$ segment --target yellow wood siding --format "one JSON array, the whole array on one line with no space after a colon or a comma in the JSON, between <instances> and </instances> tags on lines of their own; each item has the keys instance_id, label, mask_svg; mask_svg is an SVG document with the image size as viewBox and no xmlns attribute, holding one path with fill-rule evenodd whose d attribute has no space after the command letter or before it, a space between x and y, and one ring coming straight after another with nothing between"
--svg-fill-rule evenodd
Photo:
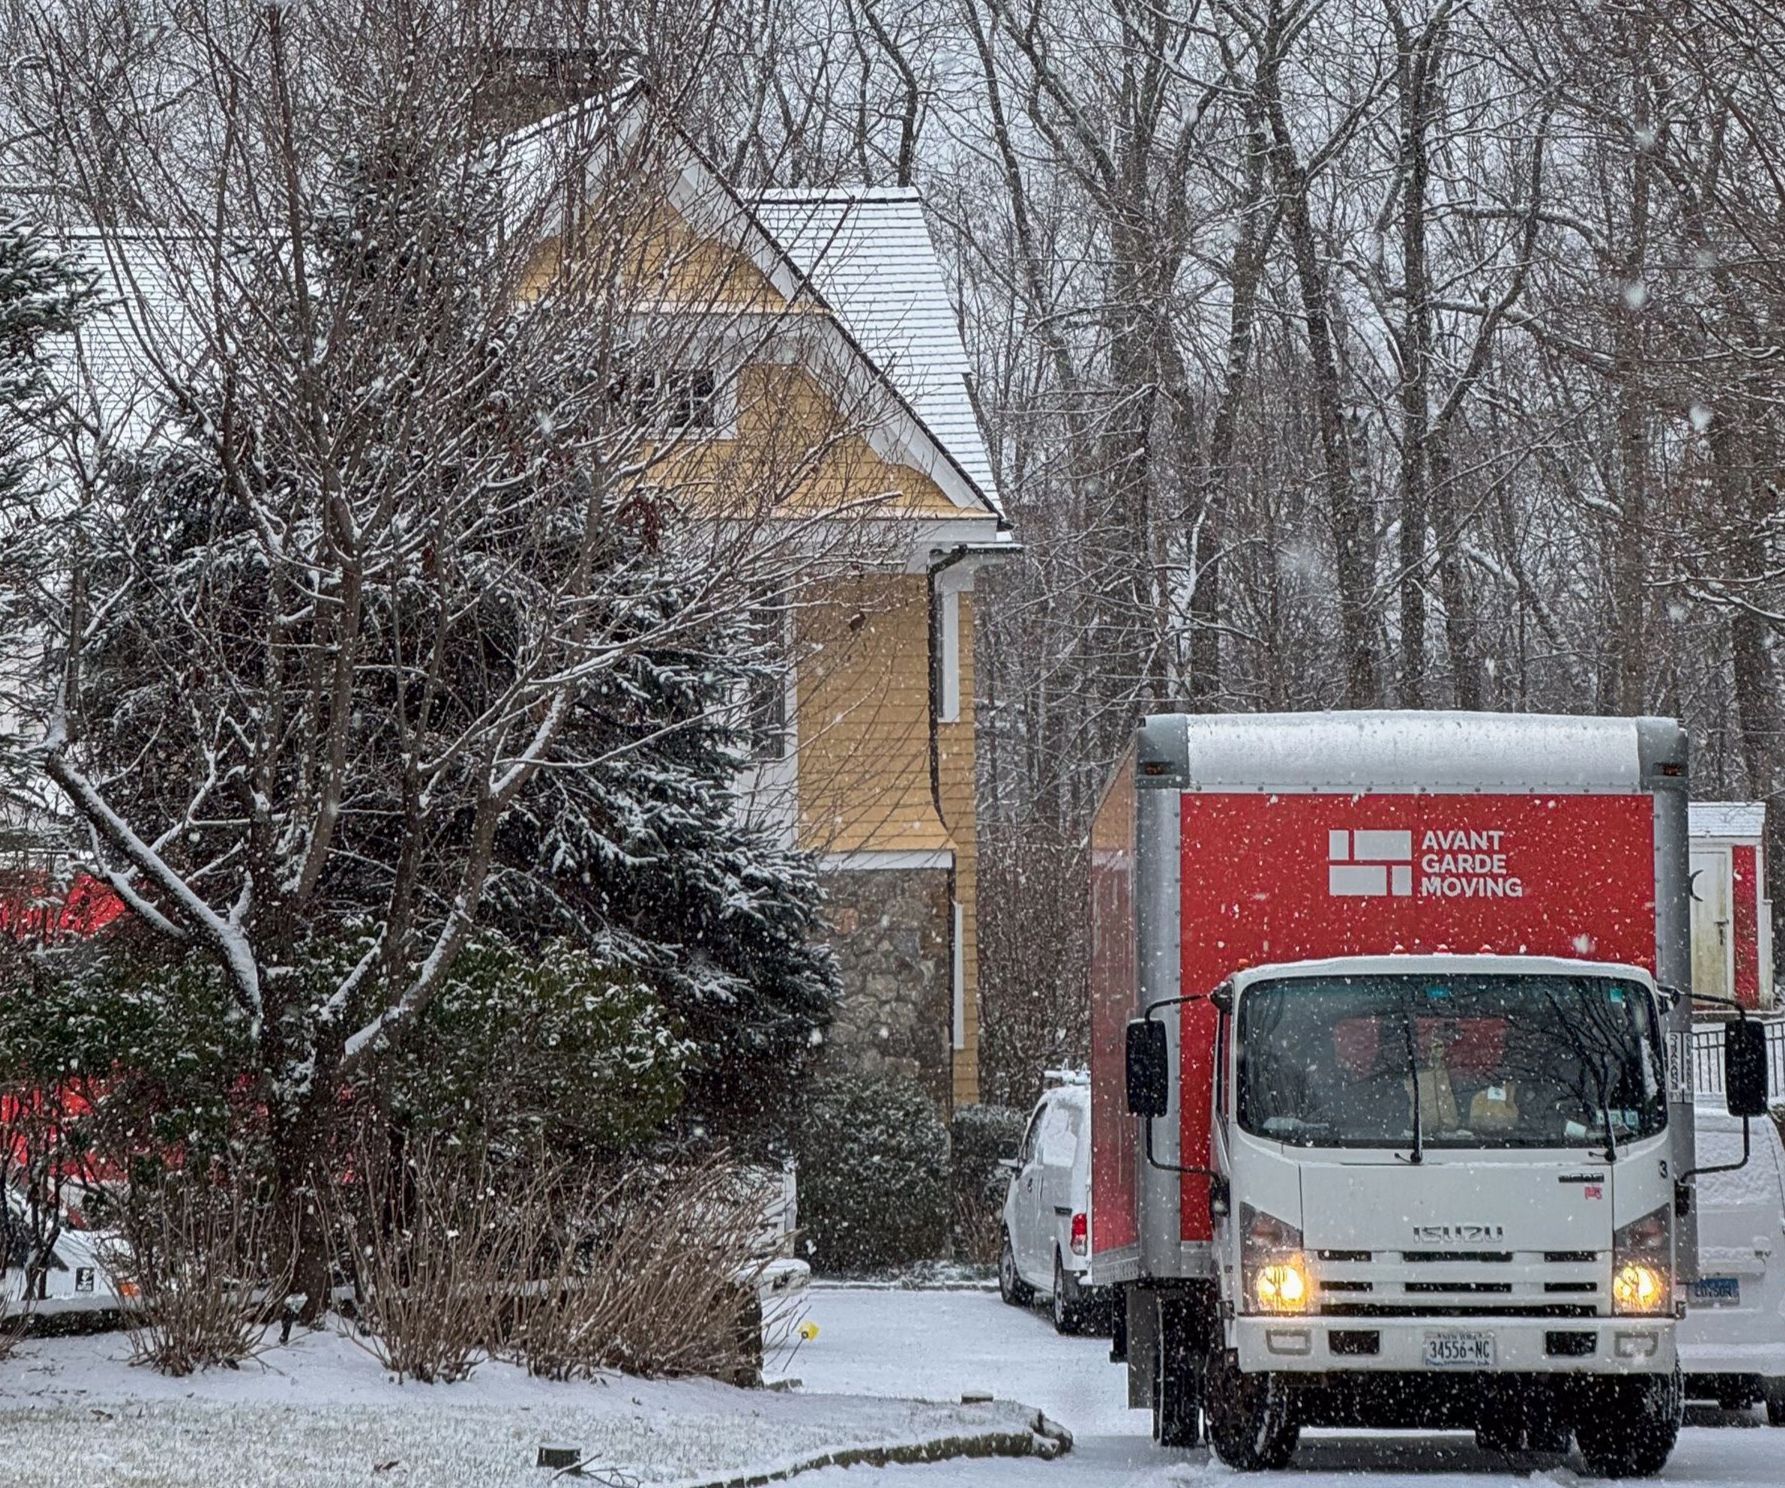
<instances>
[{"instance_id":1,"label":"yellow wood siding","mask_svg":"<svg viewBox=\"0 0 1785 1488\"><path fill-rule=\"evenodd\" d=\"M936 811L929 778L929 653L927 583L925 576L878 574L826 584L802 613L798 631L798 790L801 845L824 852L937 851L954 846Z\"/></svg>"},{"instance_id":2,"label":"yellow wood siding","mask_svg":"<svg viewBox=\"0 0 1785 1488\"><path fill-rule=\"evenodd\" d=\"M580 227L541 242L522 290L529 298L547 287L560 272L568 239L575 275L589 280L588 286L607 292L617 278L627 301L668 307L805 312L818 307L808 297L791 304L739 245L723 245L698 235L665 198L639 201L637 213L618 231L617 213L610 210Z\"/></svg>"}]
</instances>

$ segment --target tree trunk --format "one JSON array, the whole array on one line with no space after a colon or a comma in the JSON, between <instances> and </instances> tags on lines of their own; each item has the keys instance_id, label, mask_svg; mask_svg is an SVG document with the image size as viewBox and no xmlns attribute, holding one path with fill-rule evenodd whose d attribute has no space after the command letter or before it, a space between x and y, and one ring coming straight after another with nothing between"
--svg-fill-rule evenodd
<instances>
[{"instance_id":1,"label":"tree trunk","mask_svg":"<svg viewBox=\"0 0 1785 1488\"><path fill-rule=\"evenodd\" d=\"M1401 222L1405 309L1398 339L1401 361L1399 392L1402 420L1400 456L1401 516L1399 549L1400 649L1400 699L1403 707L1418 709L1426 705L1426 574L1429 509L1427 438L1429 423L1429 370L1432 330L1426 255L1426 218L1428 181L1427 134L1432 98L1431 74L1438 37L1431 29L1414 41L1396 17L1400 46L1397 71L1400 98L1402 205Z\"/></svg>"},{"instance_id":2,"label":"tree trunk","mask_svg":"<svg viewBox=\"0 0 1785 1488\"><path fill-rule=\"evenodd\" d=\"M1334 536L1345 704L1364 708L1377 701L1369 606L1369 545L1365 514L1357 496L1350 441L1346 427L1342 385L1332 332L1329 296L1309 204L1307 177L1294 147L1275 67L1261 68L1261 91L1271 125L1273 173L1280 191L1307 331L1317 423L1322 452L1328 515Z\"/></svg>"},{"instance_id":3,"label":"tree trunk","mask_svg":"<svg viewBox=\"0 0 1785 1488\"><path fill-rule=\"evenodd\" d=\"M1646 20L1635 38L1632 126L1637 143L1633 161L1629 248L1621 266L1614 349L1621 511L1614 535L1612 596L1615 627L1613 642L1616 712L1634 716L1645 711L1648 664L1646 565L1650 449L1649 412L1644 384L1648 355L1648 325L1646 273L1653 166L1652 147L1644 143L1653 127L1647 52L1650 25Z\"/></svg>"}]
</instances>

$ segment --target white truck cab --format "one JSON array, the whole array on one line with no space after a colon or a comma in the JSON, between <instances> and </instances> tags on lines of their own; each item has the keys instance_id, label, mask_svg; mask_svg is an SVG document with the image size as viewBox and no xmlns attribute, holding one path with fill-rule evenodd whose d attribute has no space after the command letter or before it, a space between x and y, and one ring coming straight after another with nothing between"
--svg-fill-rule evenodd
<instances>
[{"instance_id":1,"label":"white truck cab","mask_svg":"<svg viewBox=\"0 0 1785 1488\"><path fill-rule=\"evenodd\" d=\"M1220 1055L1215 1154L1230 1200L1216 1230L1228 1332L1242 1369L1324 1374L1338 1357L1363 1374L1456 1370L1577 1373L1586 1359L1613 1373L1674 1369L1674 1187L1669 1154L1662 1017L1651 977L1639 968L1531 957L1428 956L1339 959L1251 969L1233 978Z\"/></svg>"}]
</instances>

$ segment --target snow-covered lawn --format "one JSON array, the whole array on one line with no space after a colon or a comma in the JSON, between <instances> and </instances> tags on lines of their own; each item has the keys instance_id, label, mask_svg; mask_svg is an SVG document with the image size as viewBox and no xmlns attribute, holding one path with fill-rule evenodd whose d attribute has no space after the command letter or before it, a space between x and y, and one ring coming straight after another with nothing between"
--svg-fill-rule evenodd
<instances>
[{"instance_id":1,"label":"snow-covered lawn","mask_svg":"<svg viewBox=\"0 0 1785 1488\"><path fill-rule=\"evenodd\" d=\"M485 1364L468 1382L444 1387L394 1383L355 1341L326 1330L298 1337L245 1368L173 1380L127 1363L127 1343L120 1335L35 1341L0 1366L0 1488L539 1488L553 1476L535 1466L541 1443L577 1445L591 1465L622 1469L617 1480L651 1485L707 1481L736 1471L776 1467L841 1449L1026 1431L1030 1417L1012 1404L970 1405L742 1390L702 1381L650 1382L618 1377L595 1384L558 1384L531 1379L511 1365Z\"/></svg>"},{"instance_id":2,"label":"snow-covered lawn","mask_svg":"<svg viewBox=\"0 0 1785 1488\"><path fill-rule=\"evenodd\" d=\"M1243 1477L1210 1460L1206 1451L1162 1451L1151 1444L1149 1413L1126 1409L1124 1370L1107 1362L1108 1339L1058 1337L1042 1313L1005 1308L994 1294L971 1292L895 1292L817 1287L809 1298L808 1314L820 1335L778 1366L783 1374L803 1380L803 1390L955 1398L965 1389L984 1389L1037 1406L1073 1432L1073 1453L1055 1462L996 1461L819 1473L801 1480L802 1488L1178 1488L1192 1484L1216 1488L1564 1488L1589 1481L1575 1465L1522 1477L1461 1434L1309 1432L1289 1470ZM1776 1488L1785 1481L1785 1429L1688 1425L1661 1482L1675 1488Z\"/></svg>"}]
</instances>

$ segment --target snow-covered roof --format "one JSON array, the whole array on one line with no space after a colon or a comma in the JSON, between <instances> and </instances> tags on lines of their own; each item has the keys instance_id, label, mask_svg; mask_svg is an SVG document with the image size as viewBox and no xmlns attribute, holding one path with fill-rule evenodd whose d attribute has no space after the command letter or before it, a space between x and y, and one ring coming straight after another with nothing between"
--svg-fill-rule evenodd
<instances>
[{"instance_id":1,"label":"snow-covered roof","mask_svg":"<svg viewBox=\"0 0 1785 1488\"><path fill-rule=\"evenodd\" d=\"M1689 803L1689 836L1695 839L1714 838L1759 839L1765 832L1765 802L1694 801Z\"/></svg>"},{"instance_id":2,"label":"snow-covered roof","mask_svg":"<svg viewBox=\"0 0 1785 1488\"><path fill-rule=\"evenodd\" d=\"M749 203L756 215L837 318L994 511L998 510L996 482L969 388L971 371L942 269L915 188L874 188L845 190L784 189L761 192Z\"/></svg>"},{"instance_id":3,"label":"snow-covered roof","mask_svg":"<svg viewBox=\"0 0 1785 1488\"><path fill-rule=\"evenodd\" d=\"M736 217L719 231L739 234L779 290L788 295L809 294L822 303L862 374L888 387L899 405L874 441L936 479L956 505L1003 521L994 474L969 389L970 369L940 264L915 189L771 190L746 202L724 183L690 144L689 168L703 180L673 182L671 195L696 216L713 216L716 202L729 201ZM150 435L163 406L150 392L164 383L147 355L150 347L165 356L198 342L183 291L180 244L160 234L74 234L69 243L94 266L109 307L82 330L68 380L88 419L112 437L138 442ZM612 130L627 118L630 93L590 100L515 132L500 145L515 212L546 201L569 160L583 158L567 149L572 133Z\"/></svg>"}]
</instances>

